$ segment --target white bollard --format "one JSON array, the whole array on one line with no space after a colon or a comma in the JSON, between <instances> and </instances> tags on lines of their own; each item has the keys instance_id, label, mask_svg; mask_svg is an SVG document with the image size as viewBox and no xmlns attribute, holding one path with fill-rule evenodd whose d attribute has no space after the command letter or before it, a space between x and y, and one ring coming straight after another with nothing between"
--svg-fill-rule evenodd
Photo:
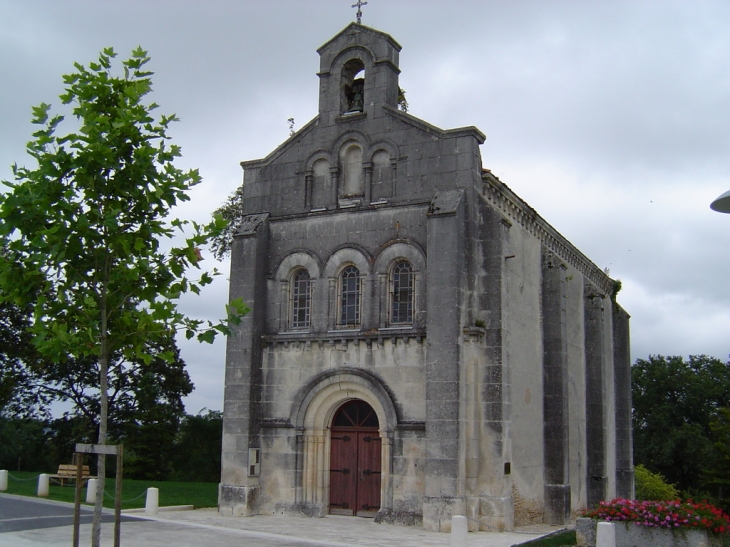
<instances>
[{"instance_id":1,"label":"white bollard","mask_svg":"<svg viewBox=\"0 0 730 547\"><path fill-rule=\"evenodd\" d=\"M86 502L88 504L95 504L96 500L97 493L98 487L98 479L88 479L87 485Z\"/></svg>"},{"instance_id":2,"label":"white bollard","mask_svg":"<svg viewBox=\"0 0 730 547\"><path fill-rule=\"evenodd\" d=\"M47 497L49 494L49 475L44 473L39 475L38 480L37 497Z\"/></svg>"},{"instance_id":3,"label":"white bollard","mask_svg":"<svg viewBox=\"0 0 730 547\"><path fill-rule=\"evenodd\" d=\"M614 523L608 522L598 522L597 526L596 547L616 547L615 531L615 527Z\"/></svg>"},{"instance_id":4,"label":"white bollard","mask_svg":"<svg viewBox=\"0 0 730 547\"><path fill-rule=\"evenodd\" d=\"M158 514L159 498L159 492L158 488L152 487L148 487L146 496L145 513L147 515L154 516Z\"/></svg>"},{"instance_id":5,"label":"white bollard","mask_svg":"<svg viewBox=\"0 0 730 547\"><path fill-rule=\"evenodd\" d=\"M6 491L8 486L8 471L6 470L0 470L0 491Z\"/></svg>"},{"instance_id":6,"label":"white bollard","mask_svg":"<svg viewBox=\"0 0 730 547\"><path fill-rule=\"evenodd\" d=\"M451 547L466 547L467 545L468 525L466 516L455 515L452 516L451 531Z\"/></svg>"}]
</instances>

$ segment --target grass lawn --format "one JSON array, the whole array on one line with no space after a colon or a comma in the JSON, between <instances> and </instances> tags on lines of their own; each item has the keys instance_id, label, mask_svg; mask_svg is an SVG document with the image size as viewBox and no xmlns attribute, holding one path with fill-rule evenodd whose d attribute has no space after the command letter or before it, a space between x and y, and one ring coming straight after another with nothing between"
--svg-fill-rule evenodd
<instances>
[{"instance_id":1,"label":"grass lawn","mask_svg":"<svg viewBox=\"0 0 730 547\"><path fill-rule=\"evenodd\" d=\"M124 479L122 487L122 509L144 508L145 502L145 495L148 487L155 487L159 489L159 506L184 505L193 505L197 508L202 507L217 507L218 483L210 483L145 481L140 480ZM8 489L5 493L36 497L39 472L10 472L8 479ZM51 481L48 499L73 503L75 492L74 484L61 486ZM114 499L115 483L113 478L106 478L104 506L110 508L114 508ZM82 491L82 505L86 497L86 487Z\"/></svg>"},{"instance_id":2,"label":"grass lawn","mask_svg":"<svg viewBox=\"0 0 730 547\"><path fill-rule=\"evenodd\" d=\"M521 545L532 547L563 547L576 545L576 535L574 530L551 534L548 536L541 538L522 544Z\"/></svg>"}]
</instances>

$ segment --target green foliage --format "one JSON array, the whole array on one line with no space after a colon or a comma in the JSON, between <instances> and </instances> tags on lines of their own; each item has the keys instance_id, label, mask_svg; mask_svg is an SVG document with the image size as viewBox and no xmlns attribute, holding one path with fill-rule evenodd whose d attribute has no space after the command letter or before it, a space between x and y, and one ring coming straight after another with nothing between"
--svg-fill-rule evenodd
<instances>
[{"instance_id":1,"label":"green foliage","mask_svg":"<svg viewBox=\"0 0 730 547\"><path fill-rule=\"evenodd\" d=\"M29 418L14 418L0 417L0 468L12 471L43 469L53 467L53 463L55 454L53 449L49 449L52 436L45 421Z\"/></svg>"},{"instance_id":2,"label":"green foliage","mask_svg":"<svg viewBox=\"0 0 730 547\"><path fill-rule=\"evenodd\" d=\"M639 359L632 368L633 425L634 433L634 461L653 471L661 474L681 491L698 490L707 485L703 470L711 470L717 462L715 454L715 436L711 427L711 423L718 423L721 408L730 408L730 367L719 359L703 356L691 356L687 362L680 357L651 356L648 360Z\"/></svg>"},{"instance_id":3,"label":"green foliage","mask_svg":"<svg viewBox=\"0 0 730 547\"><path fill-rule=\"evenodd\" d=\"M230 254L233 237L240 223L243 213L243 186L240 186L232 193L220 207L213 212L214 218L223 218L226 224L225 228L212 238L211 249L215 257L219 260Z\"/></svg>"},{"instance_id":4,"label":"green foliage","mask_svg":"<svg viewBox=\"0 0 730 547\"><path fill-rule=\"evenodd\" d=\"M80 413L73 415L67 413L60 418L52 420L46 422L50 435L49 448L54 456L52 464L49 468L53 473L59 464L73 464L73 454L76 443L95 443L98 436L95 420ZM95 460L90 460L89 464L93 475L98 474Z\"/></svg>"},{"instance_id":5,"label":"green foliage","mask_svg":"<svg viewBox=\"0 0 730 547\"><path fill-rule=\"evenodd\" d=\"M712 433L713 449L710 465L703 472L703 481L705 485L716 493L719 499L718 504L722 506L724 510L730 511L730 500L724 500L723 493L730 493L730 408L719 409L709 427Z\"/></svg>"},{"instance_id":6,"label":"green foliage","mask_svg":"<svg viewBox=\"0 0 730 547\"><path fill-rule=\"evenodd\" d=\"M402 111L407 113L409 108L408 102L406 98L406 91L399 87L398 92L398 108Z\"/></svg>"},{"instance_id":7,"label":"green foliage","mask_svg":"<svg viewBox=\"0 0 730 547\"><path fill-rule=\"evenodd\" d=\"M635 478L636 500L672 500L679 499L679 492L673 485L666 483L663 477L659 474L653 473L647 469L642 464L634 466Z\"/></svg>"},{"instance_id":8,"label":"green foliage","mask_svg":"<svg viewBox=\"0 0 730 547\"><path fill-rule=\"evenodd\" d=\"M175 444L174 455L174 479L184 481L211 482L220 482L222 431L222 412L203 409L197 416L187 415L181 425L179 436Z\"/></svg>"},{"instance_id":9,"label":"green foliage","mask_svg":"<svg viewBox=\"0 0 730 547\"><path fill-rule=\"evenodd\" d=\"M45 364L32 343L32 337L28 329L30 322L30 309L22 310L10 303L0 301L0 416L33 417L48 415L49 396L37 388L34 382L37 373Z\"/></svg>"},{"instance_id":10,"label":"green foliage","mask_svg":"<svg viewBox=\"0 0 730 547\"><path fill-rule=\"evenodd\" d=\"M8 251L0 255L0 299L22 308L33 307L31 330L38 352L55 364L73 361L86 370L89 362L98 363L99 416L98 444L107 443L109 369L115 356L126 362L150 364L156 357L174 361L171 352L151 353L150 348L158 347L179 331L210 343L217 333L229 333L228 321L237 322L246 309L240 300L228 306L228 320L217 324L190 319L177 309L176 300L187 292L197 293L212 280L211 273L200 270L200 249L226 225L224 220L216 217L207 226L168 218L172 208L189 199L187 192L201 181L197 170L181 171L173 163L181 155L179 147L169 143L168 128L177 118L173 115L152 116L157 104L144 102L152 88L147 53L138 47L122 65L120 75L113 70L114 50L107 48L88 67L75 63L76 72L64 76L65 92L59 97L64 105L69 105L75 120L65 135L56 135L65 119L45 103L33 108L33 123L40 127L25 148L36 164L34 168L13 166L15 181L3 183L11 189L0 197L0 236ZM91 545L99 545L101 505L96 504ZM101 487L105 471L105 457L98 457ZM175 248L172 239L178 233L185 240ZM188 277L190 268L199 270L197 278Z\"/></svg>"},{"instance_id":11,"label":"green foliage","mask_svg":"<svg viewBox=\"0 0 730 547\"><path fill-rule=\"evenodd\" d=\"M563 530L551 533L546 536L518 544L521 546L538 547L559 547L576 545L577 543L575 530Z\"/></svg>"},{"instance_id":12,"label":"green foliage","mask_svg":"<svg viewBox=\"0 0 730 547\"><path fill-rule=\"evenodd\" d=\"M170 331L184 327L191 336L201 328L200 322L190 320L178 312L172 300L189 291L196 292L212 279L206 271L194 282L184 276L188 268L200 266L196 247L203 245L222 223L214 220L208 227L166 218L173 206L189 199L186 192L201 181L196 170L184 172L175 167L172 160L180 156L180 148L167 143L169 125L178 119L173 115L154 119L150 113L158 105L142 103L151 88L150 72L142 70L150 58L139 48L123 64L124 77L113 76L111 67L114 51L107 49L88 68L76 63L77 73L64 76L66 91L60 96L63 103L73 105L72 112L77 120L76 130L60 137L55 134L64 118L50 113L51 107L45 103L33 109L33 123L41 126L26 149L37 163L36 169L14 166L15 182L3 182L12 190L0 197L0 234L8 240L9 256L3 257L0 282L5 297L17 304L33 304L35 343L44 354L57 361L70 357L99 356L105 338L110 351L121 351L127 360L145 356L145 341L169 335ZM161 243L185 227L193 230L182 246L164 252Z\"/></svg>"},{"instance_id":13,"label":"green foliage","mask_svg":"<svg viewBox=\"0 0 730 547\"><path fill-rule=\"evenodd\" d=\"M614 280L612 280L612 288L611 299L614 304L616 304L617 298L618 293L622 290L622 281L618 279Z\"/></svg>"},{"instance_id":14,"label":"green foliage","mask_svg":"<svg viewBox=\"0 0 730 547\"><path fill-rule=\"evenodd\" d=\"M186 415L172 419L166 410L154 409L154 403L149 418L143 404L133 419L119 423L111 422L110 431L114 441L124 443L124 476L129 479L191 482L220 482L221 461L222 412L203 409L197 416ZM97 425L93 420L80 413L53 420L0 417L0 468L11 470L38 470L49 473L55 472L59 464L71 464L76 442L94 443L97 433ZM88 459L92 474L97 475L96 460ZM107 477L114 477L114 469L107 469Z\"/></svg>"}]
</instances>

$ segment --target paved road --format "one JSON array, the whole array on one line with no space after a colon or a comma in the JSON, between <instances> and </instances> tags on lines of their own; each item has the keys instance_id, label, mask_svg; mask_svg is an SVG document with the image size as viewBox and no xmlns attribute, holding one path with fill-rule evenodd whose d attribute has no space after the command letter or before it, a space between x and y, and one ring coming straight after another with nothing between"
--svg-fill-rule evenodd
<instances>
[{"instance_id":1,"label":"paved road","mask_svg":"<svg viewBox=\"0 0 730 547\"><path fill-rule=\"evenodd\" d=\"M201 510L160 512L158 517L124 515L121 531L121 543L123 547L421 547L446 547L450 545L450 535L426 531L419 527L408 527L374 524L373 519L333 516L319 519L266 515L245 518L221 516L214 508ZM72 504L33 499L0 494L0 547L68 547L72 540ZM510 547L556 529L541 525L539 528L515 533L469 533L468 547ZM105 523L102 527L102 547L113 547L113 515L109 513L104 516ZM87 508L80 533L81 547L89 547L91 514Z\"/></svg>"},{"instance_id":2,"label":"paved road","mask_svg":"<svg viewBox=\"0 0 730 547\"><path fill-rule=\"evenodd\" d=\"M68 504L60 504L43 500L32 499L13 496L0 496L0 533L14 532L28 530L49 528L73 525L73 506ZM92 519L92 510L82 507L80 520L81 524L90 524ZM113 514L103 514L102 523L114 522ZM124 515L121 522L141 519Z\"/></svg>"}]
</instances>

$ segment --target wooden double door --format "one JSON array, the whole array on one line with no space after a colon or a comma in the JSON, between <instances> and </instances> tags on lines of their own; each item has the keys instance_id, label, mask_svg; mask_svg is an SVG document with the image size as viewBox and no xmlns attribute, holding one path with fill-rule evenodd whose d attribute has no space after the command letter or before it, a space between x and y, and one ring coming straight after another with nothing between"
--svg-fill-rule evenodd
<instances>
[{"instance_id":1,"label":"wooden double door","mask_svg":"<svg viewBox=\"0 0 730 547\"><path fill-rule=\"evenodd\" d=\"M360 516L375 516L380 507L381 467L381 444L377 416L371 406L360 400L352 400L342 405L335 415L331 429L330 484L330 513L334 514Z\"/></svg>"}]
</instances>

